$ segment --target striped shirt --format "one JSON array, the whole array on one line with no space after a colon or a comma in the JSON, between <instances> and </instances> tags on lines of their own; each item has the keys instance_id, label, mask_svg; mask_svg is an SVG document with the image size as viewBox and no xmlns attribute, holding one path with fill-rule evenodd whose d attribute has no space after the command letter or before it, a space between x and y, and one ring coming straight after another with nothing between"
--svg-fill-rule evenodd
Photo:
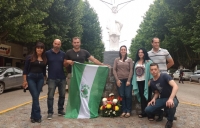
<instances>
[{"instance_id":1,"label":"striped shirt","mask_svg":"<svg viewBox=\"0 0 200 128\"><path fill-rule=\"evenodd\" d=\"M153 62L153 63L157 63L159 67L160 71L160 72L165 73L167 72L167 67L166 60L170 58L172 58L168 51L168 50L160 48L159 48L158 52L154 52L152 48L152 50L148 52L148 54L150 58Z\"/></svg>"}]
</instances>

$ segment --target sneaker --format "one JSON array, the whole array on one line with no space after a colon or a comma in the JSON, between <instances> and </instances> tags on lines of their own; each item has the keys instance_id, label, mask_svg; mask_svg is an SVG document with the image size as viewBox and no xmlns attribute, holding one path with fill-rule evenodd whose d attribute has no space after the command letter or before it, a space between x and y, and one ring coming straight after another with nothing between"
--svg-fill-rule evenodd
<instances>
[{"instance_id":1,"label":"sneaker","mask_svg":"<svg viewBox=\"0 0 200 128\"><path fill-rule=\"evenodd\" d=\"M173 124L174 123L170 121L166 121L168 122L166 123L165 128L172 128Z\"/></svg>"},{"instance_id":2,"label":"sneaker","mask_svg":"<svg viewBox=\"0 0 200 128\"><path fill-rule=\"evenodd\" d=\"M58 115L61 116L65 115L65 112L62 111L58 111Z\"/></svg>"},{"instance_id":3,"label":"sneaker","mask_svg":"<svg viewBox=\"0 0 200 128\"><path fill-rule=\"evenodd\" d=\"M50 112L47 117L48 120L51 120L52 118L52 114Z\"/></svg>"}]
</instances>

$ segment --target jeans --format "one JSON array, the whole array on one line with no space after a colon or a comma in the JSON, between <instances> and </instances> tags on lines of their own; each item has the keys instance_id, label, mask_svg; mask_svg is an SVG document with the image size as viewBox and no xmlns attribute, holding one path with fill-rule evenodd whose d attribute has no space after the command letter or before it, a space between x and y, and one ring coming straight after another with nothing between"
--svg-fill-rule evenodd
<instances>
[{"instance_id":1,"label":"jeans","mask_svg":"<svg viewBox=\"0 0 200 128\"><path fill-rule=\"evenodd\" d=\"M55 91L57 86L58 88L59 95L58 106L58 112L62 111L64 110L63 105L64 107L65 96L66 90L65 92L66 86L66 79L49 79L48 84L48 97L47 102L48 110L48 114L52 114L54 113L53 111L54 97Z\"/></svg>"},{"instance_id":2,"label":"jeans","mask_svg":"<svg viewBox=\"0 0 200 128\"><path fill-rule=\"evenodd\" d=\"M127 79L121 79L120 81L122 82L120 87L116 86L118 87L118 92L120 96L122 99L122 111L125 113L129 113L131 112L132 104L132 87L131 83L129 86L126 86Z\"/></svg>"},{"instance_id":3,"label":"jeans","mask_svg":"<svg viewBox=\"0 0 200 128\"><path fill-rule=\"evenodd\" d=\"M150 87L148 87L148 99L146 99L144 95L145 81L137 81L138 84L139 94L141 98L141 103L140 101L141 105L141 109L142 113L140 114L145 114L145 111L144 111L147 106L148 103L151 99L152 95L152 91Z\"/></svg>"},{"instance_id":4,"label":"jeans","mask_svg":"<svg viewBox=\"0 0 200 128\"><path fill-rule=\"evenodd\" d=\"M27 75L27 79L29 91L32 97L32 104L31 119L41 119L41 112L39 102L39 96L43 86L44 82L44 78L43 73L30 73Z\"/></svg>"},{"instance_id":5,"label":"jeans","mask_svg":"<svg viewBox=\"0 0 200 128\"><path fill-rule=\"evenodd\" d=\"M160 114L164 112L160 109L167 109L167 111L166 111L168 114L167 120L173 122L174 116L176 111L176 107L177 107L179 102L177 98L175 98L173 99L174 103L174 107L172 108L170 108L166 107L166 103L168 99L169 98L159 98L158 100L157 98L155 105L153 106L147 106L145 109L145 113L146 111L147 115L150 115L148 116L157 114L161 115Z\"/></svg>"}]
</instances>

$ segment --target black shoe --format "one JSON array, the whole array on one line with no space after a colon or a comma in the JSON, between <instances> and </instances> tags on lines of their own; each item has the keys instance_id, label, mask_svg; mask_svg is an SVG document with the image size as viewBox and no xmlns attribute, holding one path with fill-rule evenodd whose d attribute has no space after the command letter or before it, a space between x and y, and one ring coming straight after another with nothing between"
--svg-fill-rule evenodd
<instances>
[{"instance_id":1,"label":"black shoe","mask_svg":"<svg viewBox=\"0 0 200 128\"><path fill-rule=\"evenodd\" d=\"M62 111L58 111L58 115L61 116L65 115L65 112Z\"/></svg>"},{"instance_id":2,"label":"black shoe","mask_svg":"<svg viewBox=\"0 0 200 128\"><path fill-rule=\"evenodd\" d=\"M34 120L36 121L34 122L41 123L42 120L41 119L37 119L38 120Z\"/></svg>"},{"instance_id":3,"label":"black shoe","mask_svg":"<svg viewBox=\"0 0 200 128\"><path fill-rule=\"evenodd\" d=\"M48 120L51 120L52 118L52 114L50 112L47 117Z\"/></svg>"},{"instance_id":4,"label":"black shoe","mask_svg":"<svg viewBox=\"0 0 200 128\"><path fill-rule=\"evenodd\" d=\"M175 115L173 120L177 120L177 117Z\"/></svg>"},{"instance_id":5,"label":"black shoe","mask_svg":"<svg viewBox=\"0 0 200 128\"><path fill-rule=\"evenodd\" d=\"M166 121L168 122L166 123L165 128L172 128L173 124L174 123L170 121Z\"/></svg>"},{"instance_id":6,"label":"black shoe","mask_svg":"<svg viewBox=\"0 0 200 128\"><path fill-rule=\"evenodd\" d=\"M157 121L162 121L163 119L163 115L164 117L163 113L163 111L156 120Z\"/></svg>"},{"instance_id":7,"label":"black shoe","mask_svg":"<svg viewBox=\"0 0 200 128\"><path fill-rule=\"evenodd\" d=\"M31 122L33 123L37 122L33 119L31 119Z\"/></svg>"}]
</instances>

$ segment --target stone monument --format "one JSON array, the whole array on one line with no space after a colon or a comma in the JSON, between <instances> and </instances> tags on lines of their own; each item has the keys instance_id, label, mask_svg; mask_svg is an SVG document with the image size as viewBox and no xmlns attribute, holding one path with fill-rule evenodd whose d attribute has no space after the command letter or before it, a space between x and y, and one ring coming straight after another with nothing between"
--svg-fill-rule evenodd
<instances>
[{"instance_id":1,"label":"stone monument","mask_svg":"<svg viewBox=\"0 0 200 128\"><path fill-rule=\"evenodd\" d=\"M115 0L114 1L113 3L109 3L105 1L101 0L103 2L107 4L113 6L110 8L112 12L112 16L111 16L109 21L108 24L107 28L109 37L109 51L105 51L104 54L104 64L109 64L110 66L114 66L113 65L115 58L119 57L119 43L121 32L121 28L122 30L123 25L119 20L117 17L117 12L118 14L119 8L118 10L119 5L122 5L130 2L134 0L130 0L119 4L115 4ZM114 94L116 98L118 95L117 87L113 73L113 68L110 68L109 73L104 90L102 98L103 97L109 97L107 96L111 93L115 93ZM133 96L132 101L132 113L137 113L137 115L140 111L140 106L135 96Z\"/></svg>"},{"instance_id":2,"label":"stone monument","mask_svg":"<svg viewBox=\"0 0 200 128\"><path fill-rule=\"evenodd\" d=\"M110 3L104 0L99 0L101 1L107 5L110 9L112 13L109 19L109 21L107 27L106 27L108 31L109 41L109 51L105 51L104 54L104 60L103 62L108 65L113 66L114 60L115 58L119 57L119 45L121 32L123 25L119 18L118 19L118 15L117 15L120 9L122 9L124 6L120 8L118 8L122 5L130 3L130 2L134 0L125 1L121 2L122 1L120 0L119 0L121 3L116 4L115 0L109 0L113 2Z\"/></svg>"}]
</instances>

